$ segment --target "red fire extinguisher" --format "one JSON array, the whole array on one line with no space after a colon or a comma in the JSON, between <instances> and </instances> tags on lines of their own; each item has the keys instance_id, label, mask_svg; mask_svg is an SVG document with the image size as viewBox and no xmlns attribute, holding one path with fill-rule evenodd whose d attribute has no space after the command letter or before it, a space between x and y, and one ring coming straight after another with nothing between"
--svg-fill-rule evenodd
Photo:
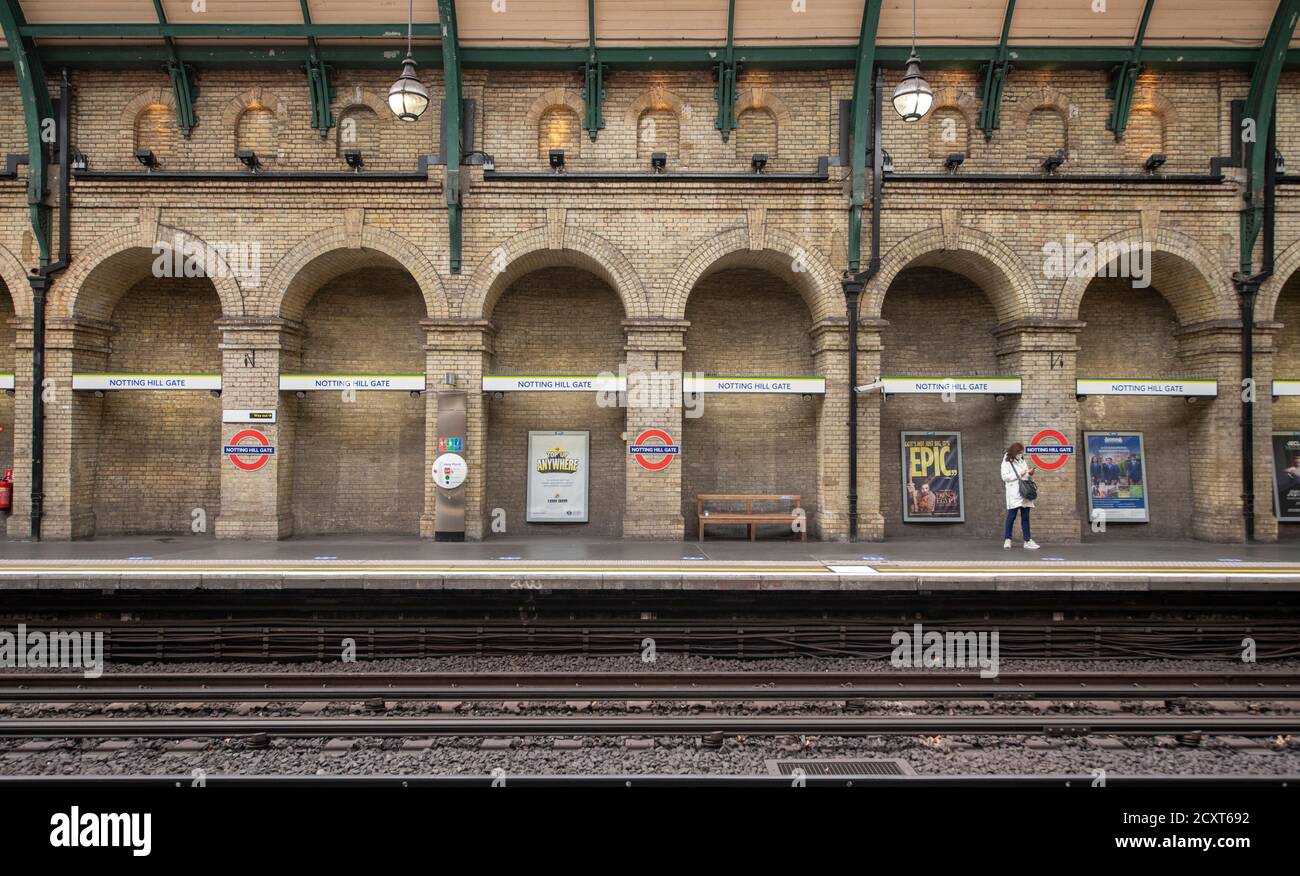
<instances>
[{"instance_id":1,"label":"red fire extinguisher","mask_svg":"<svg viewBox=\"0 0 1300 876\"><path fill-rule=\"evenodd\" d=\"M5 471L3 479L0 479L0 511L10 511L12 506L13 482L13 470L10 468Z\"/></svg>"}]
</instances>

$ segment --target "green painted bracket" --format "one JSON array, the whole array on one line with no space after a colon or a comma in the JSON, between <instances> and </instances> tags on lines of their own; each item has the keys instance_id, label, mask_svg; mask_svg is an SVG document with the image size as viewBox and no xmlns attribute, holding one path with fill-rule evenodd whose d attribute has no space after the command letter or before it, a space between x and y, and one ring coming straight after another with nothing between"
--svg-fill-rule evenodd
<instances>
[{"instance_id":1,"label":"green painted bracket","mask_svg":"<svg viewBox=\"0 0 1300 876\"><path fill-rule=\"evenodd\" d=\"M861 246L862 214L865 201L867 140L867 120L872 108L872 89L875 60L875 42L883 0L864 0L863 13L855 69L852 114L850 205L848 236L848 270L855 275L861 271Z\"/></svg>"},{"instance_id":2,"label":"green painted bracket","mask_svg":"<svg viewBox=\"0 0 1300 876\"><path fill-rule=\"evenodd\" d=\"M735 0L729 0L727 40L723 58L715 67L716 84L715 91L715 98L717 105L717 114L715 126L721 133L723 142L728 142L731 133L736 127L736 114L738 65L735 59L734 34Z\"/></svg>"},{"instance_id":3,"label":"green painted bracket","mask_svg":"<svg viewBox=\"0 0 1300 876\"><path fill-rule=\"evenodd\" d=\"M315 35L307 37L308 59L306 66L312 107L312 127L318 131L322 140L327 139L334 122L331 105L332 97L329 72L320 57ZM308 0L299 0L304 25L310 27L312 24Z\"/></svg>"},{"instance_id":4,"label":"green painted bracket","mask_svg":"<svg viewBox=\"0 0 1300 876\"><path fill-rule=\"evenodd\" d=\"M168 72L174 97L177 127L185 138L189 138L197 123L194 107L198 91L193 79L193 70L183 63L179 57L173 38L167 35L163 40L167 55L166 68ZM160 27L167 24L165 13L161 0L153 0L154 9Z\"/></svg>"},{"instance_id":5,"label":"green painted bracket","mask_svg":"<svg viewBox=\"0 0 1300 876\"><path fill-rule=\"evenodd\" d=\"M1116 142L1122 140L1126 131L1132 105L1137 79L1143 70L1142 53L1146 30L1155 0L1146 0L1135 41L1129 58L1121 62L1112 72L1107 91L1107 97L1112 100L1112 107L1107 124L1107 129L1113 131Z\"/></svg>"},{"instance_id":6,"label":"green painted bracket","mask_svg":"<svg viewBox=\"0 0 1300 876\"><path fill-rule=\"evenodd\" d=\"M589 45L587 57L584 66L584 85L583 94L585 109L584 127L593 142L597 140L598 132L605 127L603 113L604 91L604 72L605 66L600 59L596 43L595 0L588 0Z\"/></svg>"},{"instance_id":7,"label":"green painted bracket","mask_svg":"<svg viewBox=\"0 0 1300 876\"><path fill-rule=\"evenodd\" d=\"M445 158L445 181L449 242L449 269L452 274L459 274L461 270L462 240L462 192L461 188L462 106L460 53L454 0L438 0L439 19L441 27L444 80L444 111L445 115L443 151Z\"/></svg>"},{"instance_id":8,"label":"green painted bracket","mask_svg":"<svg viewBox=\"0 0 1300 876\"><path fill-rule=\"evenodd\" d=\"M999 43L990 62L980 69L981 91L981 106L977 123L987 141L991 140L994 131L1000 127L1000 115L1004 88L1011 69L1008 47L1009 33L1015 8L1015 0L1008 0L1003 26Z\"/></svg>"},{"instance_id":9,"label":"green painted bracket","mask_svg":"<svg viewBox=\"0 0 1300 876\"><path fill-rule=\"evenodd\" d=\"M46 74L40 59L30 38L22 36L21 29L26 24L19 0L0 0L0 25L12 57L23 110L28 146L28 164L27 199L31 226L38 246L40 263L43 267L50 263L52 218L46 196L49 156L48 149L52 146L56 127Z\"/></svg>"}]
</instances>

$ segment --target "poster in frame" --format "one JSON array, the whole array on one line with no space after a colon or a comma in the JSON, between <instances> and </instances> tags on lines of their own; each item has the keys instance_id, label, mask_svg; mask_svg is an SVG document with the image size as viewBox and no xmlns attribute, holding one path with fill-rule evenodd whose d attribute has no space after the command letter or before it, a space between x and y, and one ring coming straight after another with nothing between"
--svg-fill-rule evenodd
<instances>
[{"instance_id":1,"label":"poster in frame","mask_svg":"<svg viewBox=\"0 0 1300 876\"><path fill-rule=\"evenodd\" d=\"M1085 432L1083 461L1088 499L1088 517L1090 521L1101 517L1097 512L1102 512L1105 523L1149 523L1150 519L1147 461L1142 432L1125 431L1121 432Z\"/></svg>"},{"instance_id":2,"label":"poster in frame","mask_svg":"<svg viewBox=\"0 0 1300 876\"><path fill-rule=\"evenodd\" d=\"M1300 432L1274 432L1272 436L1273 488L1275 516L1280 522L1300 522Z\"/></svg>"},{"instance_id":3,"label":"poster in frame","mask_svg":"<svg viewBox=\"0 0 1300 876\"><path fill-rule=\"evenodd\" d=\"M589 494L590 460L588 431L528 431L527 467L526 523L589 523Z\"/></svg>"},{"instance_id":4,"label":"poster in frame","mask_svg":"<svg viewBox=\"0 0 1300 876\"><path fill-rule=\"evenodd\" d=\"M900 435L903 517L904 523L960 523L965 521L962 473L961 432L903 431Z\"/></svg>"}]
</instances>

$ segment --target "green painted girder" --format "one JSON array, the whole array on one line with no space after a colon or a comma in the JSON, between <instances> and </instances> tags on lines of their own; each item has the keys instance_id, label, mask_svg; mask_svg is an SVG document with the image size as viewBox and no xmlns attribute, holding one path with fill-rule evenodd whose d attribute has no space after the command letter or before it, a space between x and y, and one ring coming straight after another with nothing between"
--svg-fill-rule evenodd
<instances>
[{"instance_id":1,"label":"green painted girder","mask_svg":"<svg viewBox=\"0 0 1300 876\"><path fill-rule=\"evenodd\" d=\"M119 23L107 24L93 23L23 24L19 30L23 36L36 39L113 38L133 39L142 38L239 38L262 39L284 38L299 40L312 37L327 38L390 38L404 42L407 31L406 23L384 24L372 23L338 24L317 24L308 22L300 24L194 23L165 23ZM437 38L440 34L438 24L414 24L413 37Z\"/></svg>"},{"instance_id":2,"label":"green painted girder","mask_svg":"<svg viewBox=\"0 0 1300 876\"><path fill-rule=\"evenodd\" d=\"M586 59L584 65L584 86L583 93L585 112L584 127L593 142L597 140L598 132L605 127L603 113L604 91L604 65L601 60L596 41L595 0L588 0L587 8L588 12L589 40Z\"/></svg>"},{"instance_id":3,"label":"green painted girder","mask_svg":"<svg viewBox=\"0 0 1300 876\"><path fill-rule=\"evenodd\" d=\"M1252 276L1254 248L1262 228L1267 179L1267 162L1273 160L1268 149L1269 132L1272 125L1278 84L1300 14L1300 0L1281 0L1273 18L1268 35L1252 75L1243 115L1243 123L1250 126L1254 137L1244 137L1245 131L1235 134L1244 138L1247 177L1243 208L1240 215L1240 263L1242 276Z\"/></svg>"},{"instance_id":4,"label":"green painted girder","mask_svg":"<svg viewBox=\"0 0 1300 876\"><path fill-rule=\"evenodd\" d=\"M721 133L723 142L727 142L731 133L736 127L736 107L738 66L735 55L734 34L735 8L735 0L728 0L728 18L726 46L721 59L717 64L715 70L716 81L715 98L717 105L717 114L715 126Z\"/></svg>"},{"instance_id":5,"label":"green painted girder","mask_svg":"<svg viewBox=\"0 0 1300 876\"><path fill-rule=\"evenodd\" d=\"M1126 130L1131 109L1136 82L1143 69L1142 54L1146 30L1155 0L1146 0L1138 29L1131 52L1131 56L1113 70L1106 96L1112 100L1112 107L1106 127L1113 132L1116 141L1122 140Z\"/></svg>"},{"instance_id":6,"label":"green painted girder","mask_svg":"<svg viewBox=\"0 0 1300 876\"><path fill-rule=\"evenodd\" d=\"M446 175L444 188L446 197L449 243L449 269L452 274L459 274L461 270L462 238L461 141L462 113L461 78L457 23L454 0L438 0L444 77L444 107L445 117L443 151Z\"/></svg>"},{"instance_id":7,"label":"green painted girder","mask_svg":"<svg viewBox=\"0 0 1300 876\"><path fill-rule=\"evenodd\" d=\"M30 39L21 35L25 19L18 0L0 0L0 23L14 67L23 110L28 148L28 169L27 196L30 223L38 246L40 265L50 264L52 220L50 206L46 199L48 148L51 144L42 133L55 130L55 120L46 76L42 62Z\"/></svg>"},{"instance_id":8,"label":"green painted girder","mask_svg":"<svg viewBox=\"0 0 1300 876\"><path fill-rule=\"evenodd\" d=\"M861 272L861 246L862 218L866 188L867 120L872 108L872 90L876 51L876 37L883 0L864 0L855 71L852 110L852 122L850 204L848 236L848 270L855 275Z\"/></svg>"},{"instance_id":9,"label":"green painted girder","mask_svg":"<svg viewBox=\"0 0 1300 876\"><path fill-rule=\"evenodd\" d=\"M320 56L315 36L309 36L307 40L308 58L306 65L312 109L312 127L318 131L322 139L328 138L329 131L334 125L331 106L332 100L329 72ZM300 0L301 11L305 25L310 26L311 22L308 0Z\"/></svg>"},{"instance_id":10,"label":"green painted girder","mask_svg":"<svg viewBox=\"0 0 1300 876\"><path fill-rule=\"evenodd\" d=\"M1008 50L1009 33L1014 13L1016 0L1007 0L1007 4L999 43L989 63L981 69L981 107L978 120L978 126L984 134L986 142L991 140L993 131L1000 127L1000 113L1004 88L1011 69Z\"/></svg>"},{"instance_id":11,"label":"green painted girder","mask_svg":"<svg viewBox=\"0 0 1300 876\"><path fill-rule=\"evenodd\" d=\"M173 39L166 36L164 43L168 56L166 66L173 91L177 126L184 137L189 138L197 123L194 105L197 98L197 87L192 78L192 69L187 67L179 58ZM161 0L153 0L156 17L161 26L167 23L164 9Z\"/></svg>"}]
</instances>

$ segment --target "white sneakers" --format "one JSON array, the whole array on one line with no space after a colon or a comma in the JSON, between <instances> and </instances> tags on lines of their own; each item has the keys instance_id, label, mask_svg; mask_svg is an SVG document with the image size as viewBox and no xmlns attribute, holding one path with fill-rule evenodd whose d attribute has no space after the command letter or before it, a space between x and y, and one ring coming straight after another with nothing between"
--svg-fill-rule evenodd
<instances>
[{"instance_id":1,"label":"white sneakers","mask_svg":"<svg viewBox=\"0 0 1300 876\"><path fill-rule=\"evenodd\" d=\"M1031 539L1024 543L1024 549L1029 550L1037 550L1040 546L1034 541Z\"/></svg>"},{"instance_id":2,"label":"white sneakers","mask_svg":"<svg viewBox=\"0 0 1300 876\"><path fill-rule=\"evenodd\" d=\"M1012 546L1012 539L1004 539L1003 549L1010 549Z\"/></svg>"}]
</instances>

